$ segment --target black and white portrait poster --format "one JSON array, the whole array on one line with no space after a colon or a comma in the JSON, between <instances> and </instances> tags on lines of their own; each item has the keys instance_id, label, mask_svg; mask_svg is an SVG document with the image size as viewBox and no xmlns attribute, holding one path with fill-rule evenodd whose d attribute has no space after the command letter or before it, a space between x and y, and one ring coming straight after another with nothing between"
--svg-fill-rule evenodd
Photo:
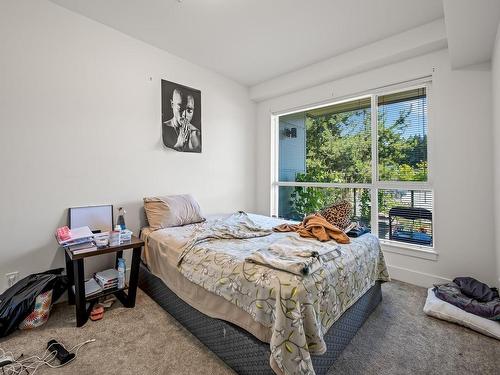
<instances>
[{"instance_id":1,"label":"black and white portrait poster","mask_svg":"<svg viewBox=\"0 0 500 375\"><path fill-rule=\"evenodd\" d=\"M201 153L201 91L169 81L161 80L162 100L162 134L163 142L166 147L174 149L181 152L188 152Z\"/></svg>"}]
</instances>

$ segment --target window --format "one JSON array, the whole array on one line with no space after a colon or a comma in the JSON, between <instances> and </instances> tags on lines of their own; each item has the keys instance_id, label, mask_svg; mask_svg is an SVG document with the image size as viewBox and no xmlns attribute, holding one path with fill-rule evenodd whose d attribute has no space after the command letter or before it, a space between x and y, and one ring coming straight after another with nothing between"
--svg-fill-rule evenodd
<instances>
[{"instance_id":1,"label":"window","mask_svg":"<svg viewBox=\"0 0 500 375\"><path fill-rule=\"evenodd\" d=\"M371 182L371 118L370 97L295 114L280 117L279 121L280 133L280 180L287 181L341 183ZM292 132L292 136L287 136L288 132Z\"/></svg>"},{"instance_id":2,"label":"window","mask_svg":"<svg viewBox=\"0 0 500 375\"><path fill-rule=\"evenodd\" d=\"M429 84L392 92L374 92L361 97L303 111L274 117L277 130L275 180L272 187L274 193L273 214L285 218L300 220L307 214L317 211L340 199L348 199L353 205L353 219L368 227L383 240L429 247L433 247L433 193L429 182L428 145L428 111L427 107Z\"/></svg>"},{"instance_id":3,"label":"window","mask_svg":"<svg viewBox=\"0 0 500 375\"><path fill-rule=\"evenodd\" d=\"M427 181L427 100L425 88L416 89L377 97L378 107L378 164L380 180L391 181Z\"/></svg>"}]
</instances>

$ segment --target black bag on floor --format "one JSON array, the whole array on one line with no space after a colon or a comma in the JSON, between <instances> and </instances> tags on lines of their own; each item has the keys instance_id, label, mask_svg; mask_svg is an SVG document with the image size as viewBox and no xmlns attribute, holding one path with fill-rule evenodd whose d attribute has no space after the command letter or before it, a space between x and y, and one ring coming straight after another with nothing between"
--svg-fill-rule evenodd
<instances>
[{"instance_id":1,"label":"black bag on floor","mask_svg":"<svg viewBox=\"0 0 500 375\"><path fill-rule=\"evenodd\" d=\"M54 302L66 291L68 283L66 276L61 275L63 268L60 268L40 273L30 275L24 278L5 291L0 297L0 337L6 336L14 331L18 326L33 310L36 299L38 295L52 289L52 302Z\"/></svg>"}]
</instances>

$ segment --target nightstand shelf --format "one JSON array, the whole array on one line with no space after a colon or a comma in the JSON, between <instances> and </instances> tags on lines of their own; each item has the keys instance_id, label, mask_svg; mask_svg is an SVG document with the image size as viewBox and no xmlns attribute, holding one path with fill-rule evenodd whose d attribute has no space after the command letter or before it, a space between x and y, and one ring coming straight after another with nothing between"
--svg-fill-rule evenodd
<instances>
[{"instance_id":1,"label":"nightstand shelf","mask_svg":"<svg viewBox=\"0 0 500 375\"><path fill-rule=\"evenodd\" d=\"M107 295L114 294L117 298L125 307L132 308L135 306L140 261L142 249L144 242L133 235L131 239L118 245L101 248L94 251L78 254L73 254L69 249L65 249L66 267L68 278L70 284L68 290L68 302L75 305L77 324L78 328L82 326L87 322L91 310L99 298ZM85 296L84 263L85 258L111 253L116 253L116 264L123 255L123 250L132 249L132 259L129 282L124 288L112 288L88 297Z\"/></svg>"},{"instance_id":2,"label":"nightstand shelf","mask_svg":"<svg viewBox=\"0 0 500 375\"><path fill-rule=\"evenodd\" d=\"M124 288L112 288L104 290L103 291L90 296L85 296L85 298L86 302L87 302L98 299L107 295L118 293L118 292L128 290L129 287L127 283ZM75 293L74 290L74 286L72 286L73 293Z\"/></svg>"}]
</instances>

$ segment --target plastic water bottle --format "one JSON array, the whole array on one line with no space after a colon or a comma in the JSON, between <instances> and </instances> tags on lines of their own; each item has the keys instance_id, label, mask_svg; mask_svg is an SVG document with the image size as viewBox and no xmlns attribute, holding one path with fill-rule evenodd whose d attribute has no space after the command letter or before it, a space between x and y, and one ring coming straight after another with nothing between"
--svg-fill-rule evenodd
<instances>
[{"instance_id":1,"label":"plastic water bottle","mask_svg":"<svg viewBox=\"0 0 500 375\"><path fill-rule=\"evenodd\" d=\"M115 223L121 227L121 230L125 230L126 229L125 218L126 211L121 207L118 210L118 214L117 223Z\"/></svg>"},{"instance_id":2,"label":"plastic water bottle","mask_svg":"<svg viewBox=\"0 0 500 375\"><path fill-rule=\"evenodd\" d=\"M121 258L119 258L118 261L118 288L121 289L125 287L125 280L126 274L125 276L126 268L125 259Z\"/></svg>"}]
</instances>

